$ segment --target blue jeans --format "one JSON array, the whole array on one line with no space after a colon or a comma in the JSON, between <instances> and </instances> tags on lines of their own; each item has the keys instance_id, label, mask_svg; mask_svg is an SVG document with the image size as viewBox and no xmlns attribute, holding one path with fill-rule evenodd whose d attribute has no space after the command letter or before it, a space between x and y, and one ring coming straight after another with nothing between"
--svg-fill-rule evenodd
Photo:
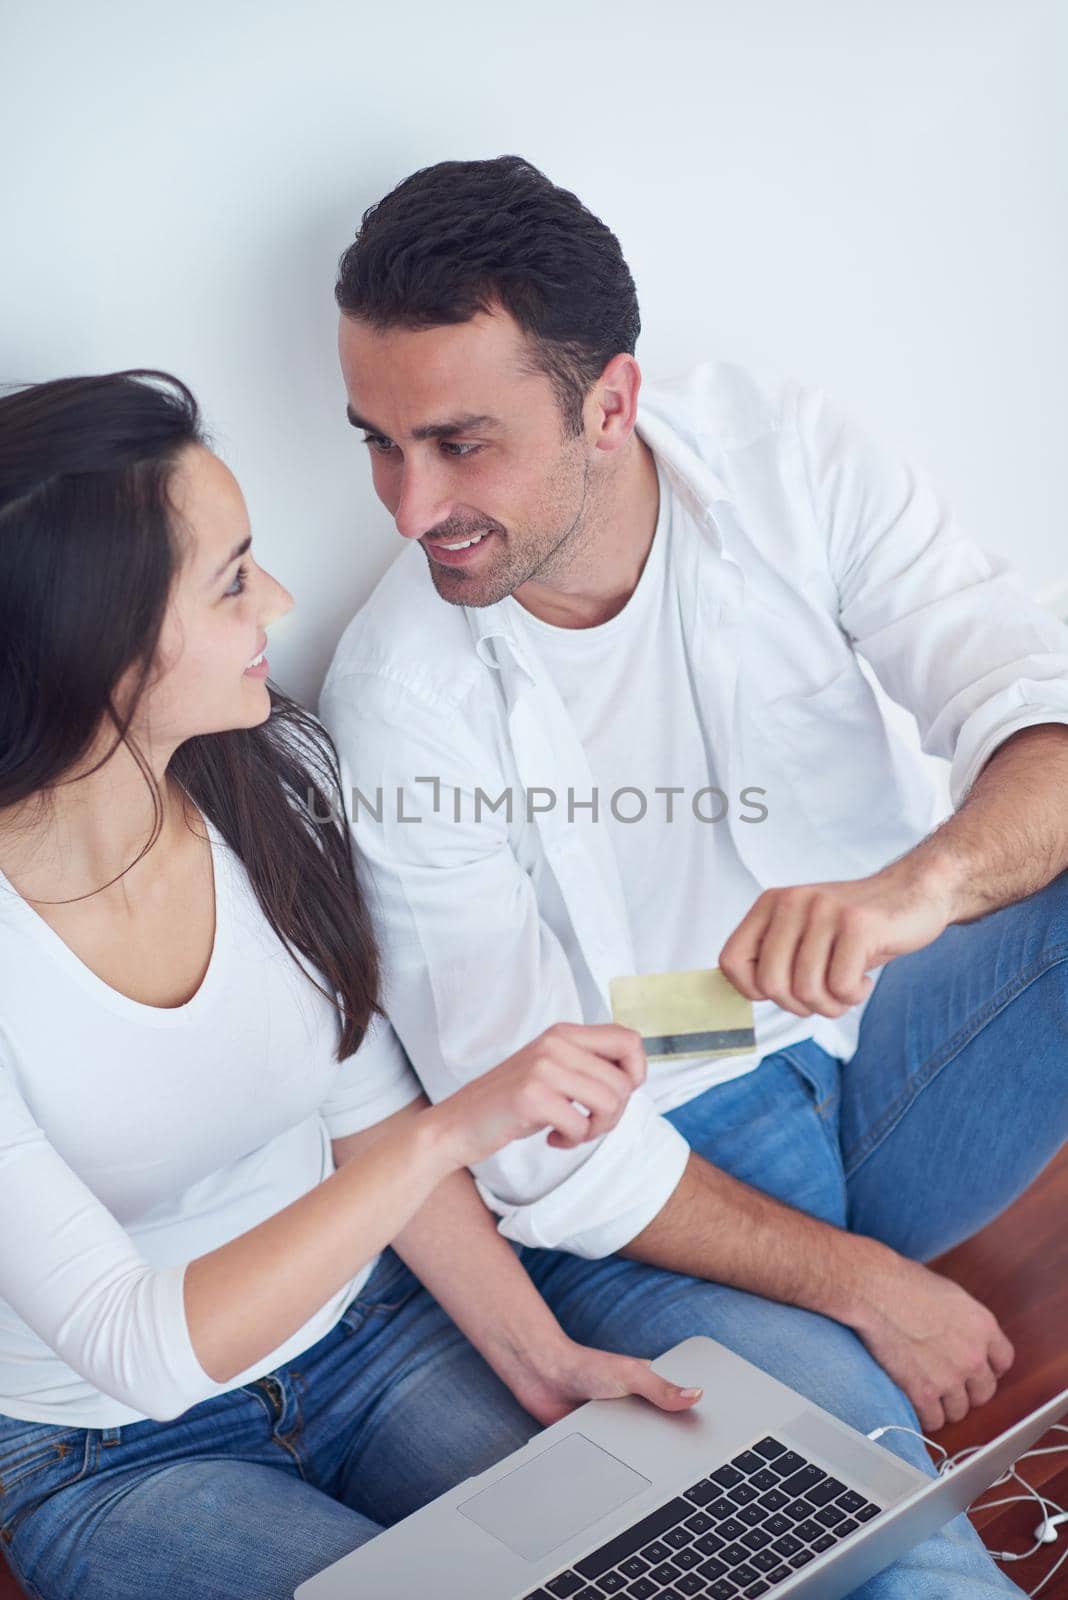
<instances>
[{"instance_id":1,"label":"blue jeans","mask_svg":"<svg viewBox=\"0 0 1068 1600\"><path fill-rule=\"evenodd\" d=\"M978 1231L1021 1193L1068 1138L1068 872L1040 892L975 923L951 927L925 949L897 959L884 968L863 1017L857 1052L844 1064L810 1040L763 1059L757 1071L706 1092L668 1115L694 1149L724 1171L830 1223L875 1237L916 1260L927 1261ZM863 1432L890 1422L920 1428L912 1407L851 1331L826 1318L715 1284L612 1257L590 1263L560 1252L522 1251L531 1275L572 1338L603 1347L651 1357L692 1334L708 1333ZM970 1522L962 1516L856 1591L856 1600L950 1600L1021 1592L990 1560ZM882 1442L925 1472L934 1471L921 1441L893 1432Z\"/></svg>"},{"instance_id":2,"label":"blue jeans","mask_svg":"<svg viewBox=\"0 0 1068 1600\"><path fill-rule=\"evenodd\" d=\"M388 1249L359 1295L332 1330L285 1369L195 1406L170 1423L146 1421L103 1429L72 1429L0 1419L0 1539L12 1567L28 1594L53 1600L290 1600L297 1585L392 1523L524 1443L538 1427L394 1253Z\"/></svg>"},{"instance_id":3,"label":"blue jeans","mask_svg":"<svg viewBox=\"0 0 1068 1600\"><path fill-rule=\"evenodd\" d=\"M336 1327L292 1365L162 1424L148 1421L105 1430L63 1429L0 1418L0 1542L27 1592L47 1600L140 1600L151 1593L193 1600L289 1600L297 1583L421 1504L524 1443L538 1428L410 1273L390 1250ZM968 926L950 928L930 947L886 966L865 1013L857 1053L843 1064L809 1041L765 1058L753 1073L708 1091L669 1115L696 1151L735 1176L834 1224L878 1237L905 1254L926 1261L983 1226L1029 1184L1068 1136L1068 873L1040 893ZM520 1259L571 1336L583 1342L648 1357L695 1333L709 1333L864 1432L889 1421L919 1426L909 1403L849 1330L826 1318L715 1284L613 1257L593 1262L558 1252L522 1249ZM972 1600L1021 1592L989 1559L969 1522L961 1517L856 1591L856 1600ZM927 1472L933 1470L920 1442L897 1432L883 1443Z\"/></svg>"}]
</instances>

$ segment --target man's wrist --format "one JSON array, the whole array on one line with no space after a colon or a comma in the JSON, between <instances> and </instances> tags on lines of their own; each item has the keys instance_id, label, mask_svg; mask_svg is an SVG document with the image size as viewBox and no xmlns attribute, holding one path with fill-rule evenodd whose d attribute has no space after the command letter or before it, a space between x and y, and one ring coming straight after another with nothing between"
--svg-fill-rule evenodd
<instances>
[{"instance_id":1,"label":"man's wrist","mask_svg":"<svg viewBox=\"0 0 1068 1600\"><path fill-rule=\"evenodd\" d=\"M913 902L921 901L939 906L946 926L974 915L973 893L964 850L940 828L902 857L875 875L887 884L901 889Z\"/></svg>"},{"instance_id":2,"label":"man's wrist","mask_svg":"<svg viewBox=\"0 0 1068 1600\"><path fill-rule=\"evenodd\" d=\"M878 1319L877 1298L873 1292L875 1284L885 1276L895 1254L890 1248L874 1238L835 1229L831 1260L818 1296L808 1308L833 1319L862 1335L871 1331Z\"/></svg>"}]
</instances>

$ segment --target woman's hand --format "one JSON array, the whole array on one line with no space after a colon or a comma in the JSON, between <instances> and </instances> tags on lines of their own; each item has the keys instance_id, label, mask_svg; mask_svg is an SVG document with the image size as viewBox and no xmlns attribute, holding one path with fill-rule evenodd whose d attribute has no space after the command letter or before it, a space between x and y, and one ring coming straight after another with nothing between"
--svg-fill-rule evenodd
<instances>
[{"instance_id":1,"label":"woman's hand","mask_svg":"<svg viewBox=\"0 0 1068 1600\"><path fill-rule=\"evenodd\" d=\"M553 1025L513 1055L422 1114L433 1122L455 1166L472 1166L513 1141L550 1128L548 1143L557 1148L569 1148L603 1135L616 1125L633 1090L645 1080L646 1061L639 1033L614 1024L592 1025L560 1023Z\"/></svg>"},{"instance_id":2,"label":"woman's hand","mask_svg":"<svg viewBox=\"0 0 1068 1600\"><path fill-rule=\"evenodd\" d=\"M513 1364L498 1364L498 1371L522 1406L545 1426L559 1420L587 1400L618 1398L631 1394L643 1397L664 1411L685 1411L701 1397L702 1389L685 1389L654 1373L648 1360L605 1352L578 1344L562 1335L546 1352L517 1352Z\"/></svg>"}]
</instances>

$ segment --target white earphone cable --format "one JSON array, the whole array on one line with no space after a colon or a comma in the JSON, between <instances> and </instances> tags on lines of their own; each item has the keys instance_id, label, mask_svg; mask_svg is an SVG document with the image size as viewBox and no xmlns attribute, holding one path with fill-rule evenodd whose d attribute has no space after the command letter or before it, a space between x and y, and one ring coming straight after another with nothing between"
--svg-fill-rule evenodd
<instances>
[{"instance_id":1,"label":"white earphone cable","mask_svg":"<svg viewBox=\"0 0 1068 1600\"><path fill-rule=\"evenodd\" d=\"M1038 1447L1025 1452L998 1478L983 1493L1012 1481L1025 1493L987 1501L978 1499L969 1506L969 1510L983 1510L1031 1502L1038 1506L1042 1519L1034 1531L1032 1547L1022 1552L989 1552L994 1560L1004 1563L1030 1559L1045 1545L1057 1543L1059 1525L1068 1524L1068 1511L1049 1499L1020 1476L1017 1470L1021 1462L1033 1456L1046 1456L1068 1451L1067 1443ZM942 1445L916 1430L904 1425L889 1424L872 1430L866 1437L875 1442L888 1432L899 1431L911 1434L939 1453L941 1459L937 1464L938 1476L944 1476L982 1446L966 1446L951 1456ZM1032 1597L1039 1595L1068 1559L1068 1547L1059 1556L1050 1570L1030 1593ZM1068 1434L1068 1425L1053 1424L1051 1431Z\"/></svg>"}]
</instances>

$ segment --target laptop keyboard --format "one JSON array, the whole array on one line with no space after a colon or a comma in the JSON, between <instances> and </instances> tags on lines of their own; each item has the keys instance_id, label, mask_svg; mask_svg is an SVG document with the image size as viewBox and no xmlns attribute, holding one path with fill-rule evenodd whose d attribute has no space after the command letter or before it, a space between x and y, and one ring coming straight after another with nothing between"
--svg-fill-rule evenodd
<instances>
[{"instance_id":1,"label":"laptop keyboard","mask_svg":"<svg viewBox=\"0 0 1068 1600\"><path fill-rule=\"evenodd\" d=\"M883 1509L769 1435L535 1590L525 1600L604 1600L604 1596L619 1596L623 1600L755 1600L873 1518Z\"/></svg>"}]
</instances>

